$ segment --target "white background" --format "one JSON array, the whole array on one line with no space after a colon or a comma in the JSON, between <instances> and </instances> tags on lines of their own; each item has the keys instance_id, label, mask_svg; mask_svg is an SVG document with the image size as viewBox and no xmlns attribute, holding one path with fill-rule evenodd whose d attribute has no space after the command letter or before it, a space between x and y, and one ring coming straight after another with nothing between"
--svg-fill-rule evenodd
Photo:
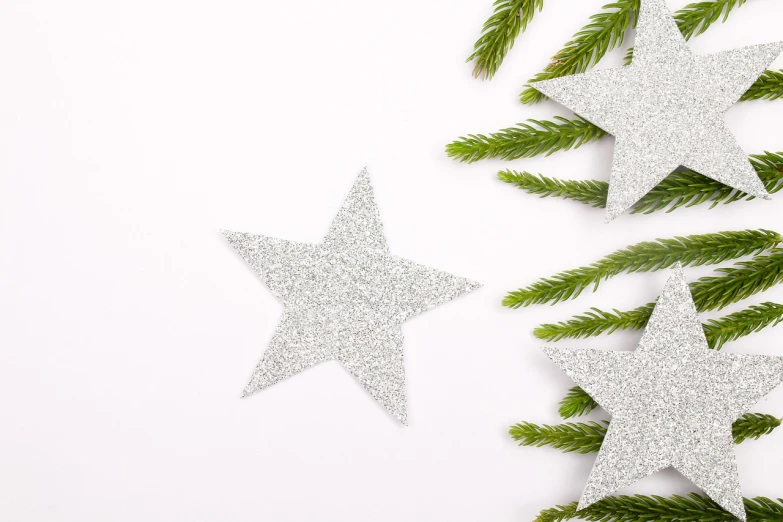
<instances>
[{"instance_id":1,"label":"white background","mask_svg":"<svg viewBox=\"0 0 783 522\"><path fill-rule=\"evenodd\" d=\"M507 167L561 177L608 179L612 139L546 158L462 165L445 157L444 145L462 134L493 131L526 119L570 114L552 102L526 108L516 101L522 86L606 0L549 0L491 83L474 80L465 61L491 8L490 0L351 0L279 2L239 0L6 0L0 8L0 516L9 521L254 521L297 522L354 521L531 521L540 509L578 499L595 456L564 455L552 449L518 448L506 433L509 425L524 420L557 424L557 402L573 383L542 355L530 332L539 323L561 320L594 306L629 308L654 299L667 274L621 276L602 286L601 292L562 305L513 311L499 306L505 292L642 239L755 227L783 230L783 199L622 218L605 226L601 211L562 200L540 200L495 180L497 169ZM218 233L222 227L317 243L365 162L369 166L392 253L486 283L483 289L411 320L404 328L411 426L405 429L370 398L336 362L320 365L243 401L239 396L277 323L282 308ZM691 43L699 54L779 39L783 4L775 0L753 0ZM783 496L783 432L737 447L745 495ZM728 111L728 121L748 153L783 150L783 101L742 103ZM641 482L627 491L666 494L694 490L686 480L669 470ZM783 355L780 328L733 343L730 350ZM638 331L563 345L633 348ZM756 409L783 416L783 388ZM783 287L752 299L783 301ZM624 48L603 61L601 67L619 64ZM693 279L711 270L688 270Z\"/></svg>"}]
</instances>

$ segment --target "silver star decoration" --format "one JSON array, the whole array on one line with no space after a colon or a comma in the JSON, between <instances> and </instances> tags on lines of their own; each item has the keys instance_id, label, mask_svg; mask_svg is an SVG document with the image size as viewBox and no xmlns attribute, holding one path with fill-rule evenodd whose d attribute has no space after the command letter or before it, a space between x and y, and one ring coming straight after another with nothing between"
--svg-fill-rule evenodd
<instances>
[{"instance_id":1,"label":"silver star decoration","mask_svg":"<svg viewBox=\"0 0 783 522\"><path fill-rule=\"evenodd\" d=\"M611 423L578 507L583 509L646 476L672 466L693 482L722 507L744 521L745 514L733 446L732 423L783 381L783 358L779 357L724 353L710 350L682 268L678 266L666 285L637 349L631 352L620 352L591 349L546 348L547 355L612 415Z\"/></svg>"},{"instance_id":2,"label":"silver star decoration","mask_svg":"<svg viewBox=\"0 0 783 522\"><path fill-rule=\"evenodd\" d=\"M770 199L769 194L724 120L724 114L749 88L783 49L783 42L748 47L697 57L691 52L663 0L641 0L633 62L630 66L590 72L533 83L534 87L616 137L605 221L611 221L630 208L678 167L685 166L729 186L754 196Z\"/></svg>"},{"instance_id":3,"label":"silver star decoration","mask_svg":"<svg viewBox=\"0 0 783 522\"><path fill-rule=\"evenodd\" d=\"M251 266L286 308L270 343L244 391L247 396L324 361L337 360L358 380L360 384L398 420L407 424L402 325L406 320L479 287L477 283L391 255L386 242L366 168L360 175L322 242L318 244L301 243L252 234L223 231L229 242Z\"/></svg>"}]
</instances>

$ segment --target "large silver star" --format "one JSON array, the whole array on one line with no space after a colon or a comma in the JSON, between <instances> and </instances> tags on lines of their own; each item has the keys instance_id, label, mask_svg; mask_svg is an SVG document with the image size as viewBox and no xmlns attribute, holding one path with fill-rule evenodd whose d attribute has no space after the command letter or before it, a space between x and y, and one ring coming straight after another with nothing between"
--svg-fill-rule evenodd
<instances>
[{"instance_id":1,"label":"large silver star","mask_svg":"<svg viewBox=\"0 0 783 522\"><path fill-rule=\"evenodd\" d=\"M616 137L605 221L611 221L630 208L679 166L684 166L748 194L769 199L769 194L724 120L724 114L749 88L783 49L783 42L747 47L711 55L695 56L687 46L664 0L641 0L633 62L630 66L590 72L533 83L534 87Z\"/></svg>"},{"instance_id":2,"label":"large silver star","mask_svg":"<svg viewBox=\"0 0 783 522\"><path fill-rule=\"evenodd\" d=\"M251 234L223 231L229 242L250 265L285 306L283 316L269 345L245 389L244 397L324 361L337 359L377 401L403 423L407 423L401 325L405 320L480 287L477 283L391 255L388 248L366 168L361 173L323 241L318 244L300 243Z\"/></svg>"},{"instance_id":3,"label":"large silver star","mask_svg":"<svg viewBox=\"0 0 783 522\"><path fill-rule=\"evenodd\" d=\"M631 352L618 352L593 349L545 348L550 358L612 415L611 423L578 507L583 509L642 478L670 466L682 473L725 509L745 521L745 515L733 446L732 423L783 381L783 357L731 354L710 350L682 269L678 266L666 285L637 349Z\"/></svg>"}]
</instances>

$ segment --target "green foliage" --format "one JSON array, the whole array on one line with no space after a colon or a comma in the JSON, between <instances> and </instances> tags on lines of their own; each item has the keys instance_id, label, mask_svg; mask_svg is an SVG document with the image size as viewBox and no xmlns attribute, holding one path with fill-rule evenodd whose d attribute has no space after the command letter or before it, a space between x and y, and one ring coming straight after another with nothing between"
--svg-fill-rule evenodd
<instances>
[{"instance_id":1,"label":"green foliage","mask_svg":"<svg viewBox=\"0 0 783 522\"><path fill-rule=\"evenodd\" d=\"M737 421L733 425L733 435L735 443L739 444L749 439L757 440L762 436L770 434L782 424L781 420L771 415L763 414L755 414L749 413L744 415Z\"/></svg>"},{"instance_id":2,"label":"green foliage","mask_svg":"<svg viewBox=\"0 0 783 522\"><path fill-rule=\"evenodd\" d=\"M587 415L599 406L597 402L583 389L579 386L575 386L570 389L566 395L561 401L559 407L559 413L562 418L567 419Z\"/></svg>"},{"instance_id":3,"label":"green foliage","mask_svg":"<svg viewBox=\"0 0 783 522\"><path fill-rule=\"evenodd\" d=\"M567 453L575 452L581 454L595 453L599 451L610 423L606 420L598 422L576 423L567 423L559 425L541 425L525 422L512 426L509 430L510 436L522 446L533 446L538 447L549 446ZM762 436L770 434L781 425L781 420L770 415L749 413L744 415L732 425L732 430L735 444L739 444L749 439L756 440Z\"/></svg>"},{"instance_id":4,"label":"green foliage","mask_svg":"<svg viewBox=\"0 0 783 522\"><path fill-rule=\"evenodd\" d=\"M595 141L606 135L604 131L583 119L570 120L557 116L554 121L528 120L528 123L519 123L514 127L503 129L488 136L479 134L464 136L446 146L446 152L448 156L464 162L472 163L479 160L498 157L509 160L536 156L542 154L549 155L557 151L577 148L586 143Z\"/></svg>"},{"instance_id":5,"label":"green foliage","mask_svg":"<svg viewBox=\"0 0 783 522\"><path fill-rule=\"evenodd\" d=\"M775 248L767 255L760 255L749 261L737 262L734 268L723 268L715 270L723 275L716 277L704 277L690 285L698 312L720 309L764 291L783 281L783 249ZM630 311L623 312L616 310L608 312L593 308L584 314L556 324L545 324L533 330L536 337L550 341L556 341L566 338L583 338L612 333L617 330L642 329L646 326L656 303L650 303Z\"/></svg>"},{"instance_id":6,"label":"green foliage","mask_svg":"<svg viewBox=\"0 0 783 522\"><path fill-rule=\"evenodd\" d=\"M783 97L783 70L775 71L767 70L751 87L742 97L739 101L757 100L761 99L770 100L774 100Z\"/></svg>"},{"instance_id":7,"label":"green foliage","mask_svg":"<svg viewBox=\"0 0 783 522\"><path fill-rule=\"evenodd\" d=\"M530 82L540 81L583 72L597 63L609 51L621 45L628 27L635 26L640 0L617 0L612 3L604 6L602 12L592 16L589 23L571 38L561 50L556 53L551 62L544 70L536 75ZM544 95L531 86L527 86L520 96L522 103L531 104L547 99Z\"/></svg>"},{"instance_id":8,"label":"green foliage","mask_svg":"<svg viewBox=\"0 0 783 522\"><path fill-rule=\"evenodd\" d=\"M506 170L498 172L499 181L513 185L529 194L541 196L541 198L558 197L565 199L571 199L596 208L606 208L609 184L598 180L565 180L538 175L523 171Z\"/></svg>"},{"instance_id":9,"label":"green foliage","mask_svg":"<svg viewBox=\"0 0 783 522\"><path fill-rule=\"evenodd\" d=\"M709 202L711 210L721 203L728 204L733 202L754 200L755 196L749 195L688 169L684 169L673 173L636 203L632 209L631 214L648 214L663 210L670 212L682 207L689 207ZM564 180L507 170L498 173L498 177L501 181L511 184L528 193L542 197L557 197L574 200L598 208L606 208L609 183L595 180ZM783 153L767 153L749 156L750 161L770 194L776 193L783 189Z\"/></svg>"},{"instance_id":10,"label":"green foliage","mask_svg":"<svg viewBox=\"0 0 783 522\"><path fill-rule=\"evenodd\" d=\"M587 288L592 286L593 292L597 290L601 281L607 280L621 273L649 272L668 268L679 262L686 266L697 266L722 263L727 260L759 253L774 247L783 240L780 234L767 230L732 231L655 240L639 243L617 251L590 265L562 272L549 278L544 278L526 288L510 292L503 301L504 306L517 308L534 304L555 303L577 297Z\"/></svg>"},{"instance_id":11,"label":"green foliage","mask_svg":"<svg viewBox=\"0 0 783 522\"><path fill-rule=\"evenodd\" d=\"M654 308L654 303L628 311L620 311L614 308L610 313L594 307L583 314L575 316L568 320L554 324L544 324L534 329L534 335L538 338L551 342L555 342L569 338L575 339L593 337L603 334L611 334L618 330L641 329L645 327Z\"/></svg>"},{"instance_id":12,"label":"green foliage","mask_svg":"<svg viewBox=\"0 0 783 522\"><path fill-rule=\"evenodd\" d=\"M591 17L590 23L577 33L555 56L550 64L542 72L537 74L530 82L540 81L583 72L600 61L607 52L621 45L628 26L635 26L640 4L639 0L619 0L603 7L604 11ZM701 34L721 18L724 22L735 7L741 6L747 0L713 0L690 4L675 13L673 17L686 40ZM543 100L547 97L528 84L520 96L522 103L532 104ZM626 57L626 63L631 63L632 47Z\"/></svg>"},{"instance_id":13,"label":"green foliage","mask_svg":"<svg viewBox=\"0 0 783 522\"><path fill-rule=\"evenodd\" d=\"M577 423L570 423L552 426L546 425L541 426L528 422L524 422L513 426L509 429L509 433L514 440L518 442L520 446L534 446L538 447L551 446L566 453L575 452L581 454L594 453L599 451L607 431L609 424L608 420L599 422Z\"/></svg>"},{"instance_id":14,"label":"green foliage","mask_svg":"<svg viewBox=\"0 0 783 522\"><path fill-rule=\"evenodd\" d=\"M473 72L474 77L490 79L494 76L520 33L525 31L537 11L541 11L543 7L543 0L497 0L494 4L494 12L485 23L482 30L482 34L475 44L474 51L467 61L475 61Z\"/></svg>"},{"instance_id":15,"label":"green foliage","mask_svg":"<svg viewBox=\"0 0 783 522\"><path fill-rule=\"evenodd\" d=\"M574 502L541 511L535 522L562 522L567 520L578 519L597 522L737 522L737 518L722 509L716 502L705 496L693 493L686 496L674 495L667 498L659 496L647 496L641 495L608 497L582 510L577 512L578 502ZM748 522L760 522L783 521L783 499L774 500L764 497L757 497L752 499L744 499L745 508Z\"/></svg>"},{"instance_id":16,"label":"green foliage","mask_svg":"<svg viewBox=\"0 0 783 522\"><path fill-rule=\"evenodd\" d=\"M496 157L511 160L575 148L603 137L608 133L582 119L572 120L557 118L558 122L533 120L486 135L480 134L461 137L445 147L448 155L466 163ZM634 24L640 0L618 0L605 6L603 12L591 17L591 22L578 33L553 59L544 71L535 76L532 82L583 72L600 60L605 53L621 44L627 27ZM475 75L490 77L501 63L493 61L502 58L514 41L503 34L507 27L501 24L507 6L512 6L520 1L498 0L498 10L486 23L499 25L485 25L485 33L476 45L482 44L481 50L477 47L472 58L477 60ZM702 33L723 15L724 20L735 7L743 4L745 0L716 0L691 4L675 14L678 24L687 37ZM783 71L767 71L740 100L775 99L783 96ZM522 103L535 103L547 97L529 85L521 95ZM485 56L486 65L479 65L480 56ZM520 13L520 21L527 18ZM482 43L485 35L488 41ZM535 10L530 6L530 14Z\"/></svg>"},{"instance_id":17,"label":"green foliage","mask_svg":"<svg viewBox=\"0 0 783 522\"><path fill-rule=\"evenodd\" d=\"M703 33L714 23L718 21L725 22L734 8L742 6L746 0L713 0L711 1L702 1L687 5L683 8L675 13L674 17L678 27L686 40Z\"/></svg>"},{"instance_id":18,"label":"green foliage","mask_svg":"<svg viewBox=\"0 0 783 522\"><path fill-rule=\"evenodd\" d=\"M727 343L760 331L768 327L775 327L783 321L783 305L770 302L766 302L759 305L755 305L717 320L710 320L703 325L708 343L710 347L719 350Z\"/></svg>"},{"instance_id":19,"label":"green foliage","mask_svg":"<svg viewBox=\"0 0 783 522\"><path fill-rule=\"evenodd\" d=\"M749 261L737 262L733 268L720 268L715 271L723 275L716 277L704 277L691 285L694 300L699 311L720 310L731 304L741 301L783 282L783 248L775 248L767 255L759 255Z\"/></svg>"}]
</instances>

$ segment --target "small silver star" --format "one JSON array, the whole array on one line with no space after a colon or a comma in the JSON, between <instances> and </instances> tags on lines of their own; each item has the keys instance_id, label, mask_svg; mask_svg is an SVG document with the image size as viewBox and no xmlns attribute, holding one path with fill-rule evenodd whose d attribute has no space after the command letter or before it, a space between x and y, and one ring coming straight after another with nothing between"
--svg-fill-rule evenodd
<instances>
[{"instance_id":1,"label":"small silver star","mask_svg":"<svg viewBox=\"0 0 783 522\"><path fill-rule=\"evenodd\" d=\"M722 507L744 521L745 514L733 446L732 423L783 381L783 357L731 354L710 350L682 268L678 266L666 285L637 349L631 353L588 349L546 348L547 355L612 415L611 423L578 507L581 510L644 477L671 466L692 481Z\"/></svg>"},{"instance_id":2,"label":"small silver star","mask_svg":"<svg viewBox=\"0 0 783 522\"><path fill-rule=\"evenodd\" d=\"M724 120L724 114L750 87L783 49L783 42L748 47L697 57L691 52L663 0L641 0L633 62L630 66L590 72L533 83L534 87L616 137L616 142L607 204L606 221L611 221L630 208L678 167L685 166L729 186L754 196L770 199L769 194Z\"/></svg>"},{"instance_id":3,"label":"small silver star","mask_svg":"<svg viewBox=\"0 0 783 522\"><path fill-rule=\"evenodd\" d=\"M366 168L360 174L321 244L306 244L251 234L223 231L229 242L252 267L270 289L285 305L283 316L269 345L244 391L247 396L323 361L338 360L376 400L405 425L407 419L401 324L410 318L480 287L477 283L391 255L388 249Z\"/></svg>"}]
</instances>

